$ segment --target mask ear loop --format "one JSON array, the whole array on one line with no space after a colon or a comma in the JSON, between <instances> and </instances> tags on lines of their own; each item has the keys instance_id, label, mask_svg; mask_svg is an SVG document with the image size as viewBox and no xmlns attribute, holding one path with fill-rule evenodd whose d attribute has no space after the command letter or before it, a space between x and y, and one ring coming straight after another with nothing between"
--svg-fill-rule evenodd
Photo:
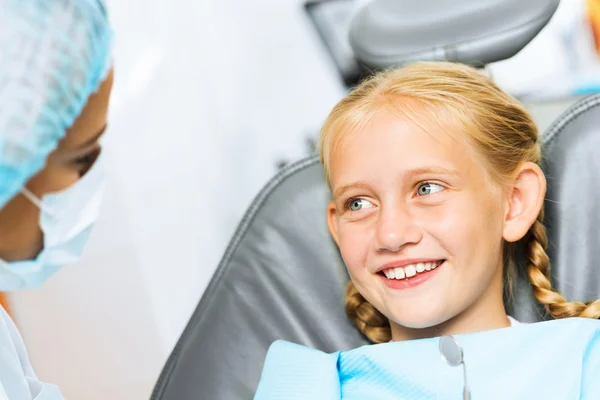
<instances>
[{"instance_id":1,"label":"mask ear loop","mask_svg":"<svg viewBox=\"0 0 600 400\"><path fill-rule=\"evenodd\" d=\"M51 218L56 219L57 217L56 213L55 213L50 209L43 205L40 199L25 187L21 188L21 193L31 202L36 206L44 213L50 216Z\"/></svg>"}]
</instances>

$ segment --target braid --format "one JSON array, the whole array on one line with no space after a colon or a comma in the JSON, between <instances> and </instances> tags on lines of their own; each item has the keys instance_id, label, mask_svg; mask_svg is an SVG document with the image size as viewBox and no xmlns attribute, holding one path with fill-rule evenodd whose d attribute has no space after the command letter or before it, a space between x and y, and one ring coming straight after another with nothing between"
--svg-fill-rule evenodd
<instances>
[{"instance_id":1,"label":"braid","mask_svg":"<svg viewBox=\"0 0 600 400\"><path fill-rule=\"evenodd\" d=\"M528 275L533 287L533 292L538 302L544 305L551 316L555 319L573 317L600 318L600 299L590 303L574 302L569 302L551 286L549 269L550 267L549 258L546 252L548 241L545 229L543 225L543 209L534 224L530 229L529 236L527 240L528 254Z\"/></svg>"},{"instance_id":2,"label":"braid","mask_svg":"<svg viewBox=\"0 0 600 400\"><path fill-rule=\"evenodd\" d=\"M361 333L374 343L384 343L391 341L391 333L389 320L369 303L358 291L355 287L352 281L349 281L346 289L345 302L345 309L347 317L353 322Z\"/></svg>"}]
</instances>

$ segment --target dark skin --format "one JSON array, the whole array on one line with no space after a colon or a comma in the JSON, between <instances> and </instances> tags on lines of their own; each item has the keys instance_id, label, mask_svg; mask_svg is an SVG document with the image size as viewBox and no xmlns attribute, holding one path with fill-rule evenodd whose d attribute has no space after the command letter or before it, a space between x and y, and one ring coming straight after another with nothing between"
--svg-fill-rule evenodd
<instances>
[{"instance_id":1,"label":"dark skin","mask_svg":"<svg viewBox=\"0 0 600 400\"><path fill-rule=\"evenodd\" d=\"M60 142L57 148L48 156L46 166L26 183L26 187L39 198L49 193L54 193L67 188L75 183L90 169L100 152L99 140L102 136L106 128L108 107L113 81L113 72L111 71L96 93L92 94L82 112ZM34 259L43 247L43 235L39 226L40 210L26 198L22 194L18 194L0 209L0 258L9 261Z\"/></svg>"}]
</instances>

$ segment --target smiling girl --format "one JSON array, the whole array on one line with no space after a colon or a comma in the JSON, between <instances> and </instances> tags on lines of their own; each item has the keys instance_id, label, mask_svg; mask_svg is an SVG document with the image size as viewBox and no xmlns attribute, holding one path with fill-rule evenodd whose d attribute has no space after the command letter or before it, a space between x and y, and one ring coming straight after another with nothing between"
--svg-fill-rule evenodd
<instances>
[{"instance_id":1,"label":"smiling girl","mask_svg":"<svg viewBox=\"0 0 600 400\"><path fill-rule=\"evenodd\" d=\"M500 90L492 81L473 68L451 63L415 63L402 68L383 72L362 83L332 110L321 132L321 158L333 197L327 209L329 231L338 246L350 276L346 294L346 314L372 343L399 342L418 348L420 341L445 335L460 335L497 330L518 324L504 310L505 295L510 292L516 269L515 251L517 244L526 249L527 272L535 296L553 318L578 317L600 318L600 302L585 303L569 302L551 287L549 276L549 260L545 251L547 240L543 222L543 209L546 181L540 166L541 152L537 129L529 113L514 99ZM273 398L268 370L277 364L278 374L289 375L277 360L291 356L296 350L284 350L279 343L270 350L257 398ZM374 370L344 369L344 355L336 354L336 365L342 397L351 398L343 376L366 376ZM600 332L597 321L587 321L588 334L579 344L590 349L588 339ZM371 358L369 365L385 364L380 358ZM311 361L313 370L323 363L317 358ZM394 374L402 370L404 364L394 363Z\"/></svg>"}]
</instances>

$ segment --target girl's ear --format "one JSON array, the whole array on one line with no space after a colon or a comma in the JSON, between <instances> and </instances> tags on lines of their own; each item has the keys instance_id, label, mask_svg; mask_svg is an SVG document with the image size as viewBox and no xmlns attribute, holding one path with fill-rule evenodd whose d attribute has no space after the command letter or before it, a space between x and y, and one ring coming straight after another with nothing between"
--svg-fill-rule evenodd
<instances>
[{"instance_id":1,"label":"girl's ear","mask_svg":"<svg viewBox=\"0 0 600 400\"><path fill-rule=\"evenodd\" d=\"M330 202L327 207L327 220L329 231L335 242L339 246L338 226L337 221L337 210L334 202Z\"/></svg>"},{"instance_id":2,"label":"girl's ear","mask_svg":"<svg viewBox=\"0 0 600 400\"><path fill-rule=\"evenodd\" d=\"M543 206L546 189L546 179L541 169L537 164L530 162L525 162L519 169L508 196L508 208L505 217L504 223L503 238L508 242L516 242L525 236L537 218Z\"/></svg>"}]
</instances>

